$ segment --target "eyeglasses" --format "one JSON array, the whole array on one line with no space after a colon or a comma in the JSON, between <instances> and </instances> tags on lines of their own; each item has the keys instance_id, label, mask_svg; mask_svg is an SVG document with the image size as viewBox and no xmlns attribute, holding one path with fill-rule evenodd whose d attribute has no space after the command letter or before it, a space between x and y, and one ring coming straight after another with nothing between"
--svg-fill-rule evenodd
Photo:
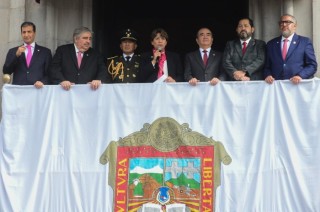
<instances>
[{"instance_id":1,"label":"eyeglasses","mask_svg":"<svg viewBox=\"0 0 320 212\"><path fill-rule=\"evenodd\" d=\"M279 21L279 25L289 25L295 22L290 21L286 20L288 21Z\"/></svg>"}]
</instances>

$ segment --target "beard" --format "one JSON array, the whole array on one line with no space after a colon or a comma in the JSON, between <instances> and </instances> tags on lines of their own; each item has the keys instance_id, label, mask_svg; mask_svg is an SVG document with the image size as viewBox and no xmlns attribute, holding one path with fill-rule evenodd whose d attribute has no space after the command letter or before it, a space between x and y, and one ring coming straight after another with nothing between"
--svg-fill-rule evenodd
<instances>
[{"instance_id":1,"label":"beard","mask_svg":"<svg viewBox=\"0 0 320 212\"><path fill-rule=\"evenodd\" d=\"M287 38L292 34L291 31L287 30L286 31L282 31L282 35L283 37Z\"/></svg>"},{"instance_id":2,"label":"beard","mask_svg":"<svg viewBox=\"0 0 320 212\"><path fill-rule=\"evenodd\" d=\"M245 40L251 36L251 33L247 33L249 32L242 30L244 31L242 31L238 34L240 38L240 39Z\"/></svg>"}]
</instances>

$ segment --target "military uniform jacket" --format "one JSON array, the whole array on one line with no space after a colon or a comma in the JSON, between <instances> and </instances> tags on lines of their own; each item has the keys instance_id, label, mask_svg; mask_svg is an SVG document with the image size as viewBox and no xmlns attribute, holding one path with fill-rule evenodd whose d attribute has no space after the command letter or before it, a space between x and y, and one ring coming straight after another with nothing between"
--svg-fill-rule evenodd
<instances>
[{"instance_id":1,"label":"military uniform jacket","mask_svg":"<svg viewBox=\"0 0 320 212\"><path fill-rule=\"evenodd\" d=\"M111 77L112 81L112 83L134 83L138 82L137 79L138 72L140 71L140 55L138 55L134 54L129 62L127 62L125 58L122 55L113 57L107 59L107 72L110 77Z\"/></svg>"}]
</instances>

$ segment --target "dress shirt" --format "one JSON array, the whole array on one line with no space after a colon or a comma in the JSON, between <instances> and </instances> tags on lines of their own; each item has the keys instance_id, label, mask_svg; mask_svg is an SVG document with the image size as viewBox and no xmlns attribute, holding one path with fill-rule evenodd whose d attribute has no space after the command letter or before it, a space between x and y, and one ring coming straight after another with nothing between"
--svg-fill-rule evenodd
<instances>
[{"instance_id":1,"label":"dress shirt","mask_svg":"<svg viewBox=\"0 0 320 212\"><path fill-rule=\"evenodd\" d=\"M33 55L35 47L35 42L34 42L30 44L31 48L32 54ZM24 43L25 49L26 47L25 54L26 59L27 58L28 52L28 50L27 45L29 44Z\"/></svg>"},{"instance_id":2,"label":"dress shirt","mask_svg":"<svg viewBox=\"0 0 320 212\"><path fill-rule=\"evenodd\" d=\"M287 53L291 44L292 39L294 35L294 33L286 39L288 40L287 43ZM281 52L283 48L284 41L286 38L282 36L281 41Z\"/></svg>"},{"instance_id":3,"label":"dress shirt","mask_svg":"<svg viewBox=\"0 0 320 212\"><path fill-rule=\"evenodd\" d=\"M248 45L251 39L251 36L249 39L245 40L240 40L241 44L241 48L243 48L243 42L246 42L248 48Z\"/></svg>"},{"instance_id":4,"label":"dress shirt","mask_svg":"<svg viewBox=\"0 0 320 212\"><path fill-rule=\"evenodd\" d=\"M129 55L123 54L123 57L126 61L126 57L129 56L130 56L130 59L129 60L130 62L133 56L135 54L133 53Z\"/></svg>"},{"instance_id":5,"label":"dress shirt","mask_svg":"<svg viewBox=\"0 0 320 212\"><path fill-rule=\"evenodd\" d=\"M77 56L79 51L80 53L80 51L76 46L77 45L73 45L75 46L75 51L75 52ZM81 52L81 55L83 59L83 54L85 53Z\"/></svg>"},{"instance_id":6,"label":"dress shirt","mask_svg":"<svg viewBox=\"0 0 320 212\"><path fill-rule=\"evenodd\" d=\"M210 47L206 49L199 48L201 49L199 49L201 54L201 57L203 60L204 52L202 51L206 50L207 52L208 59L209 59L209 55L210 53L211 47Z\"/></svg>"}]
</instances>

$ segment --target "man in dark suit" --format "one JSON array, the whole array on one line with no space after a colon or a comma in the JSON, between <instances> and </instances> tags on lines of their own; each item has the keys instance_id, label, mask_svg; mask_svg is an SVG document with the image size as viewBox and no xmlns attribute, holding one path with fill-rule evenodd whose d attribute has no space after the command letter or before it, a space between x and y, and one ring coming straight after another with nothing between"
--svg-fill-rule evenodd
<instances>
[{"instance_id":1,"label":"man in dark suit","mask_svg":"<svg viewBox=\"0 0 320 212\"><path fill-rule=\"evenodd\" d=\"M180 56L176 53L166 50L166 46L169 38L167 33L163 28L158 28L153 30L151 34L151 43L153 47L153 50L142 54L141 57L141 70L139 74L139 82L179 82L183 81L183 70Z\"/></svg>"},{"instance_id":2,"label":"man in dark suit","mask_svg":"<svg viewBox=\"0 0 320 212\"><path fill-rule=\"evenodd\" d=\"M73 84L84 84L89 83L94 91L103 83L111 82L111 80L108 76L106 72L106 67L102 55L98 52L91 48L92 31L86 27L81 27L74 30L73 37L74 44L63 45L58 47L54 56L49 70L50 72L50 77L53 84L60 84L65 90L69 90Z\"/></svg>"},{"instance_id":3,"label":"man in dark suit","mask_svg":"<svg viewBox=\"0 0 320 212\"><path fill-rule=\"evenodd\" d=\"M210 82L211 85L215 85L221 80L227 80L223 70L222 65L222 53L214 50L211 47L213 43L213 35L210 29L206 28L202 28L197 31L196 41L199 46L198 50L188 53L185 58L185 65L184 76L186 81L191 85L196 85L199 81L204 82Z\"/></svg>"},{"instance_id":4,"label":"man in dark suit","mask_svg":"<svg viewBox=\"0 0 320 212\"><path fill-rule=\"evenodd\" d=\"M137 47L137 36L136 32L130 29L127 29L121 33L120 40L120 48L122 51L122 55L112 57L107 59L107 70L112 80L112 83L133 83L138 82L138 74L140 70L140 55L134 54Z\"/></svg>"},{"instance_id":5,"label":"man in dark suit","mask_svg":"<svg viewBox=\"0 0 320 212\"><path fill-rule=\"evenodd\" d=\"M21 85L33 85L37 88L42 88L44 84L49 84L48 75L48 68L52 59L51 50L45 47L43 47L35 43L36 27L34 23L30 22L25 22L21 24L21 34L24 44L20 46L10 49L7 54L5 63L3 67L3 74L7 77L13 74L12 84Z\"/></svg>"},{"instance_id":6,"label":"man in dark suit","mask_svg":"<svg viewBox=\"0 0 320 212\"><path fill-rule=\"evenodd\" d=\"M257 80L263 80L263 70L265 62L266 48L266 44L264 41L252 38L255 29L254 28L253 21L249 18L243 18L239 20L236 30L239 39L233 40L227 42L223 57L223 65L224 69L232 80L242 81Z\"/></svg>"},{"instance_id":7,"label":"man in dark suit","mask_svg":"<svg viewBox=\"0 0 320 212\"><path fill-rule=\"evenodd\" d=\"M286 14L280 17L279 25L282 35L271 40L267 44L267 57L266 64L264 69L265 81L270 84L272 84L274 80L282 80L289 79L292 83L297 84L303 79L308 79L313 77L317 70L317 63L314 50L313 45L310 39L296 34L297 22L294 16Z\"/></svg>"}]
</instances>

